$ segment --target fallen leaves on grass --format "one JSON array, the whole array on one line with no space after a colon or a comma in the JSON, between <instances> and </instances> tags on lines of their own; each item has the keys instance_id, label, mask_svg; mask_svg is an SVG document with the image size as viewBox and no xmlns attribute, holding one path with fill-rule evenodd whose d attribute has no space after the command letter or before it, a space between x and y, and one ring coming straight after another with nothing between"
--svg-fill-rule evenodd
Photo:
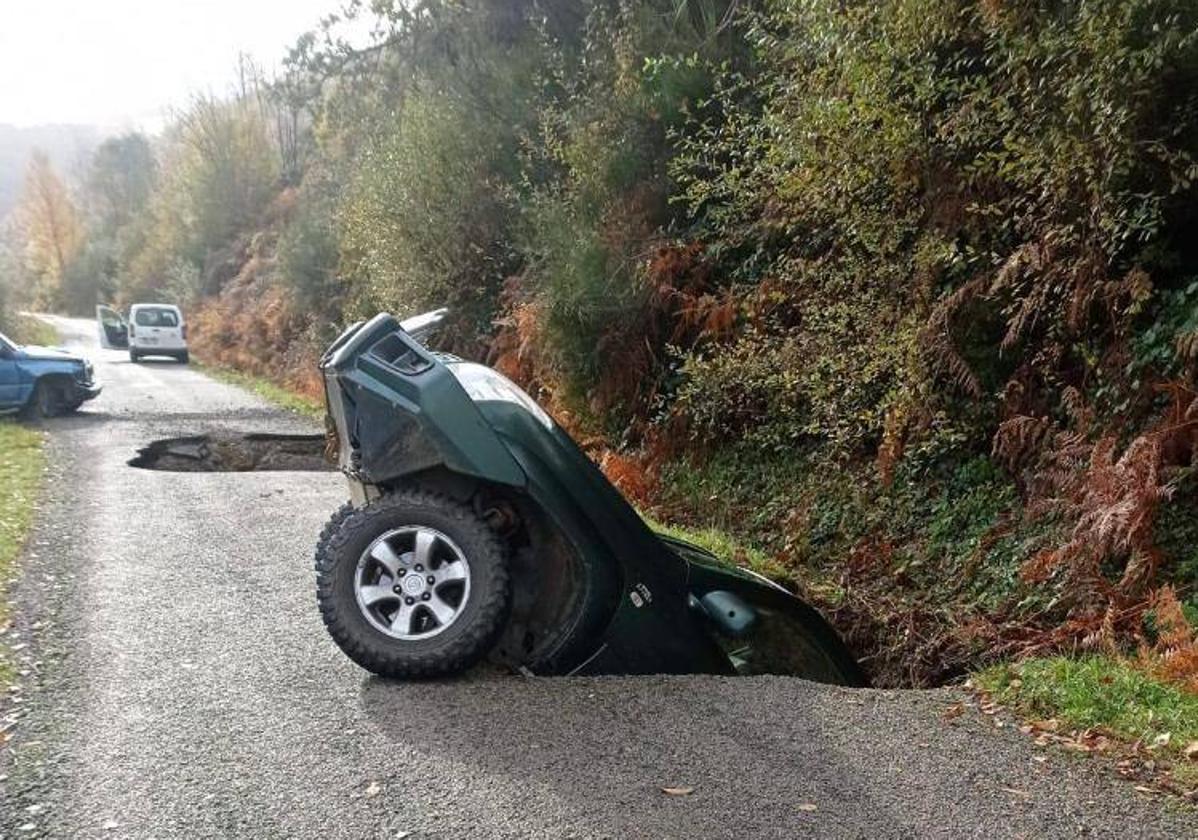
<instances>
[{"instance_id":1,"label":"fallen leaves on grass","mask_svg":"<svg viewBox=\"0 0 1198 840\"><path fill-rule=\"evenodd\" d=\"M1026 721L1018 727L1020 732L1033 738L1034 743L1040 747L1052 746L1079 753L1105 756L1115 760L1115 770L1123 778L1134 783L1138 792L1154 795L1169 794L1190 802L1198 803L1198 789L1177 779L1167 758L1161 753L1171 740L1171 733L1160 733L1149 743L1139 740L1129 743L1102 726L1067 729L1055 718ZM984 714L994 715L1006 709L994 702L988 694L975 688L979 701L979 708ZM1182 753L1187 761L1198 761L1198 742L1192 742ZM1014 789L1002 788L1010 793L1021 793ZM1036 760L1043 762L1043 757L1037 756Z\"/></svg>"}]
</instances>

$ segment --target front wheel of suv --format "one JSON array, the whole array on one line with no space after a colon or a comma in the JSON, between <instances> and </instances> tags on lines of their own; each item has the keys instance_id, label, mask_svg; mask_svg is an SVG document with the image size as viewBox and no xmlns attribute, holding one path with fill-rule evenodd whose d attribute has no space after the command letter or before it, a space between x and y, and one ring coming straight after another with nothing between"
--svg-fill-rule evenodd
<instances>
[{"instance_id":1,"label":"front wheel of suv","mask_svg":"<svg viewBox=\"0 0 1198 840\"><path fill-rule=\"evenodd\" d=\"M317 599L326 627L343 652L362 667L380 676L405 678L443 676L463 672L488 654L504 628L510 611L511 594L507 552L499 538L473 509L442 496L414 489L391 492L361 508L340 511L330 524L332 532L316 552Z\"/></svg>"},{"instance_id":2,"label":"front wheel of suv","mask_svg":"<svg viewBox=\"0 0 1198 840\"><path fill-rule=\"evenodd\" d=\"M54 417L64 413L64 403L61 389L52 379L44 378L37 381L25 409L25 415L32 420L37 420Z\"/></svg>"}]
</instances>

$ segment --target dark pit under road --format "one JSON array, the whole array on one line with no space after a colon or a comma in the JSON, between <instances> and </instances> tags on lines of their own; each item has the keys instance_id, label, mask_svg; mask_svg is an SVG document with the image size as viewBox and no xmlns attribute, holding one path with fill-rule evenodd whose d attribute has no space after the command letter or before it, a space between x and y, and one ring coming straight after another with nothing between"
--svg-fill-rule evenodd
<instances>
[{"instance_id":1,"label":"dark pit under road","mask_svg":"<svg viewBox=\"0 0 1198 840\"><path fill-rule=\"evenodd\" d=\"M252 433L239 433L227 431L213 431L197 435L156 440L141 448L128 463L135 468L182 472L317 471L334 471L336 467L327 450L327 441L324 435Z\"/></svg>"}]
</instances>

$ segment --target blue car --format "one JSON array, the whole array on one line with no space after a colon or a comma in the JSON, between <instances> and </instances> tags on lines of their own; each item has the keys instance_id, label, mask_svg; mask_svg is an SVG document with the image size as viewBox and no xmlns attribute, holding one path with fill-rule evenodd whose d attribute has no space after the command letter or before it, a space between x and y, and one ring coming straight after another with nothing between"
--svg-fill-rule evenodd
<instances>
[{"instance_id":1,"label":"blue car","mask_svg":"<svg viewBox=\"0 0 1198 840\"><path fill-rule=\"evenodd\" d=\"M101 388L95 381L93 367L89 361L68 351L43 347L18 345L0 333L0 415L21 412L33 417L50 417L74 411L84 402L99 395Z\"/></svg>"}]
</instances>

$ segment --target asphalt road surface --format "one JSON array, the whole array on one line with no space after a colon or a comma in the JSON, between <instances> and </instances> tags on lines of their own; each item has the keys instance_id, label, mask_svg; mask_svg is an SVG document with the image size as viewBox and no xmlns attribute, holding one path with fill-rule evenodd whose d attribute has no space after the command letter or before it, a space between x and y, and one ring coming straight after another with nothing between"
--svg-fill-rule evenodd
<instances>
[{"instance_id":1,"label":"asphalt road surface","mask_svg":"<svg viewBox=\"0 0 1198 840\"><path fill-rule=\"evenodd\" d=\"M0 764L0 837L141 838L370 838L1179 837L1198 836L1195 813L1139 793L1099 762L1036 749L1025 736L974 711L946 720L944 710L967 695L948 689L929 692L852 691L781 678L678 678L531 679L493 674L450 682L400 684L373 679L344 658L326 635L315 607L310 554L320 525L346 495L335 473L176 473L139 470L126 465L136 449L154 439L214 430L301 431L311 426L179 364L131 364L123 353L98 350L93 322L55 319L66 342L93 357L106 391L76 417L50 421L52 476L15 592L19 613L12 635L24 674L5 711L10 727ZM668 796L663 787L694 788L690 795Z\"/></svg>"}]
</instances>

